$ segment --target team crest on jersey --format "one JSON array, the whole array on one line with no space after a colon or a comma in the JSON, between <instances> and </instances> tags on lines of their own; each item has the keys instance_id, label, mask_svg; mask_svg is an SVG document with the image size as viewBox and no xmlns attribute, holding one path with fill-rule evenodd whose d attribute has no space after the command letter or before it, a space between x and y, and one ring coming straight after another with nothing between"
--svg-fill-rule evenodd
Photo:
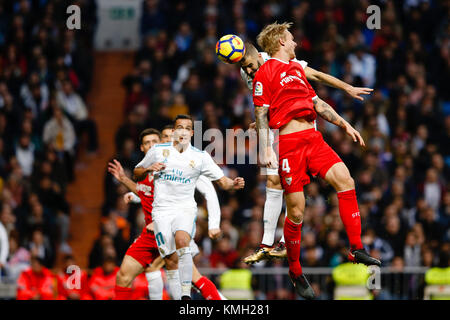
<instances>
[{"instance_id":1,"label":"team crest on jersey","mask_svg":"<svg viewBox=\"0 0 450 320\"><path fill-rule=\"evenodd\" d=\"M254 95L257 96L262 96L263 92L263 86L261 82L256 82L255 87Z\"/></svg>"},{"instance_id":2,"label":"team crest on jersey","mask_svg":"<svg viewBox=\"0 0 450 320\"><path fill-rule=\"evenodd\" d=\"M194 168L195 167L195 163L194 160L191 160L189 164L191 168Z\"/></svg>"},{"instance_id":3,"label":"team crest on jersey","mask_svg":"<svg viewBox=\"0 0 450 320\"><path fill-rule=\"evenodd\" d=\"M288 185L291 185L292 179L292 177L286 177L285 180Z\"/></svg>"},{"instance_id":4,"label":"team crest on jersey","mask_svg":"<svg viewBox=\"0 0 450 320\"><path fill-rule=\"evenodd\" d=\"M163 155L166 159L170 154L170 150L166 149L164 149L163 151Z\"/></svg>"},{"instance_id":5,"label":"team crest on jersey","mask_svg":"<svg viewBox=\"0 0 450 320\"><path fill-rule=\"evenodd\" d=\"M280 75L280 78L283 78L286 74L286 72L282 72Z\"/></svg>"},{"instance_id":6,"label":"team crest on jersey","mask_svg":"<svg viewBox=\"0 0 450 320\"><path fill-rule=\"evenodd\" d=\"M296 71L297 74L301 79L302 75L297 69Z\"/></svg>"}]
</instances>

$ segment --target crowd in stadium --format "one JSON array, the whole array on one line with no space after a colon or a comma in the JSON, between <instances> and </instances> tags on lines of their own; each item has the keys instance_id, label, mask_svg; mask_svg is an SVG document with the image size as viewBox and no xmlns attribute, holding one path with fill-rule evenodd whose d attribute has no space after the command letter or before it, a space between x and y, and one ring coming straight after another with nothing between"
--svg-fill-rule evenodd
<instances>
[{"instance_id":1,"label":"crowd in stadium","mask_svg":"<svg viewBox=\"0 0 450 320\"><path fill-rule=\"evenodd\" d=\"M0 280L6 282L19 282L25 291L18 293L18 298L47 298L53 293L43 291L37 296L26 291L26 287L38 279L33 272L44 270L42 283L46 288L53 283L51 270L54 266L58 252L66 254L68 260L72 250L68 244L71 208L66 196L67 187L74 179L76 160L81 151L94 155L97 149L97 130L95 122L89 118L89 108L85 99L90 89L93 66L92 45L93 32L96 22L95 9L89 1L79 3L86 12L86 29L76 33L67 29L65 17L67 2L61 1L0 1L0 236Z\"/></svg>"},{"instance_id":2,"label":"crowd in stadium","mask_svg":"<svg viewBox=\"0 0 450 320\"><path fill-rule=\"evenodd\" d=\"M362 149L336 127L318 119L318 127L325 139L347 165L355 181L362 221L362 240L370 254L382 261L382 266L409 267L450 266L450 92L447 85L450 80L450 1L266 1L172 1L144 0L140 27L142 45L136 54L134 68L122 81L127 99L114 107L123 108L123 123L112 140L118 153L110 156L119 160L129 175L143 156L138 145L139 132L149 127L161 130L178 114L190 114L207 129L247 128L254 118L251 92L240 78L238 66L221 63L214 54L215 43L221 35L232 33L252 43L263 26L276 20L294 22L293 34L297 43L297 58L307 61L311 67L330 74L352 85L375 88L373 95L360 102L335 89L311 82L318 95L360 131L368 147ZM24 268L54 267L55 250L70 250L67 244L70 206L65 199L65 187L71 182L80 146L90 152L96 151L96 129L84 100L90 88L92 32L67 32L55 17L61 8L49 1L35 1L0 1L0 130L1 222L9 237L10 254L0 265L2 274L17 278ZM202 252L194 259L198 267L244 267L240 260L258 247L262 236L262 220L265 195L265 180L256 165L222 165L228 176L243 176L246 181L245 190L232 193L217 190L222 211L221 226L224 236L215 242L209 240L205 201L198 195L199 216L195 238ZM314 179L305 189L307 202L302 234L301 264L305 267L333 267L346 260L348 246L346 234L339 216L336 194L321 180ZM106 283L109 275L116 273L126 249L143 228L143 215L139 205L125 205L122 195L128 191L105 171L105 195L100 236L93 245L88 264L93 277L98 276L98 283ZM371 4L380 5L382 15L380 31L366 29L366 8ZM293 297L288 282L275 281L270 291L257 297L279 299ZM284 261L263 261L253 267L288 266ZM90 9L90 26L95 26L95 10ZM40 10L41 15L30 15L31 10ZM282 234L282 214L277 236ZM86 6L95 2L78 1Z\"/></svg>"}]
</instances>

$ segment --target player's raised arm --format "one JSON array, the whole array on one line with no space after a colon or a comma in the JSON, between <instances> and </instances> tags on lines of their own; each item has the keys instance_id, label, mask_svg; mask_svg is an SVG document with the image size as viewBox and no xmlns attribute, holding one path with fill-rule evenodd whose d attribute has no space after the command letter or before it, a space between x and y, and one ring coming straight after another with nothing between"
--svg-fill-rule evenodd
<instances>
[{"instance_id":1,"label":"player's raised arm","mask_svg":"<svg viewBox=\"0 0 450 320\"><path fill-rule=\"evenodd\" d=\"M331 75L321 72L310 67L306 66L304 69L306 76L308 80L317 81L327 85L344 91L352 97L359 100L363 101L365 99L360 95L369 95L374 89L363 87L355 87L343 81L338 79Z\"/></svg>"},{"instance_id":2,"label":"player's raised arm","mask_svg":"<svg viewBox=\"0 0 450 320\"><path fill-rule=\"evenodd\" d=\"M334 124L339 127L345 130L348 135L352 138L354 142L359 142L361 146L366 146L363 139L357 130L354 129L347 121L337 114L331 106L321 99L317 97L317 98L313 100L315 110L322 118L329 122Z\"/></svg>"},{"instance_id":3,"label":"player's raised arm","mask_svg":"<svg viewBox=\"0 0 450 320\"><path fill-rule=\"evenodd\" d=\"M126 175L122 166L119 161L118 162L115 158L113 161L108 163L108 172L110 172L119 182L123 184L131 191L135 194L137 195L136 184L136 183L126 176Z\"/></svg>"},{"instance_id":4,"label":"player's raised arm","mask_svg":"<svg viewBox=\"0 0 450 320\"><path fill-rule=\"evenodd\" d=\"M208 213L208 233L210 238L215 239L219 237L221 233L220 226L221 213L219 201L214 187L212 183L208 178L204 176L200 176L196 184L196 189L203 195L206 200L207 209Z\"/></svg>"}]
</instances>

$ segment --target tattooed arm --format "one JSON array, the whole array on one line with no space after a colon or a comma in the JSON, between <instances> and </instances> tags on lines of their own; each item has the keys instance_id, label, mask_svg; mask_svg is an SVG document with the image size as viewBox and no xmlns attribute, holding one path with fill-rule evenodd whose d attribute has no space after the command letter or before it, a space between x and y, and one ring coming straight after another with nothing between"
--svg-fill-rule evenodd
<instances>
[{"instance_id":1,"label":"tattooed arm","mask_svg":"<svg viewBox=\"0 0 450 320\"><path fill-rule=\"evenodd\" d=\"M260 162L262 166L265 166L271 168L277 168L277 163L276 156L270 144L269 137L269 130L268 119L267 115L269 110L267 107L259 106L255 105L256 128L259 138L259 144L261 152Z\"/></svg>"},{"instance_id":2,"label":"tattooed arm","mask_svg":"<svg viewBox=\"0 0 450 320\"><path fill-rule=\"evenodd\" d=\"M348 135L352 138L354 142L359 142L361 146L366 146L363 139L357 130L354 129L347 121L337 114L331 106L321 99L317 97L314 101L314 107L318 115L327 121L345 130Z\"/></svg>"}]
</instances>

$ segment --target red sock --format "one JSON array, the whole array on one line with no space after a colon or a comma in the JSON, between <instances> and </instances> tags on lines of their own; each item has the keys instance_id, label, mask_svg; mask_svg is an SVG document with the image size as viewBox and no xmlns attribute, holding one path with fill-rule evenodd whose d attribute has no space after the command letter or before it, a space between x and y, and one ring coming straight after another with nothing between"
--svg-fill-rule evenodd
<instances>
[{"instance_id":1,"label":"red sock","mask_svg":"<svg viewBox=\"0 0 450 320\"><path fill-rule=\"evenodd\" d=\"M195 284L196 287L200 290L203 297L207 300L221 300L221 298L214 283L204 276L202 276Z\"/></svg>"},{"instance_id":2,"label":"red sock","mask_svg":"<svg viewBox=\"0 0 450 320\"><path fill-rule=\"evenodd\" d=\"M296 224L287 217L285 218L284 229L285 244L287 251L289 269L295 278L302 274L302 268L299 261L300 257L300 253L301 231L302 223Z\"/></svg>"},{"instance_id":3,"label":"red sock","mask_svg":"<svg viewBox=\"0 0 450 320\"><path fill-rule=\"evenodd\" d=\"M128 288L115 285L114 292L115 290L115 300L129 300L131 296L132 290L132 288Z\"/></svg>"},{"instance_id":4,"label":"red sock","mask_svg":"<svg viewBox=\"0 0 450 320\"><path fill-rule=\"evenodd\" d=\"M339 209L340 215L348 236L351 250L362 249L363 247L361 240L361 219L356 196L356 193L354 189L337 193L339 202Z\"/></svg>"}]
</instances>

